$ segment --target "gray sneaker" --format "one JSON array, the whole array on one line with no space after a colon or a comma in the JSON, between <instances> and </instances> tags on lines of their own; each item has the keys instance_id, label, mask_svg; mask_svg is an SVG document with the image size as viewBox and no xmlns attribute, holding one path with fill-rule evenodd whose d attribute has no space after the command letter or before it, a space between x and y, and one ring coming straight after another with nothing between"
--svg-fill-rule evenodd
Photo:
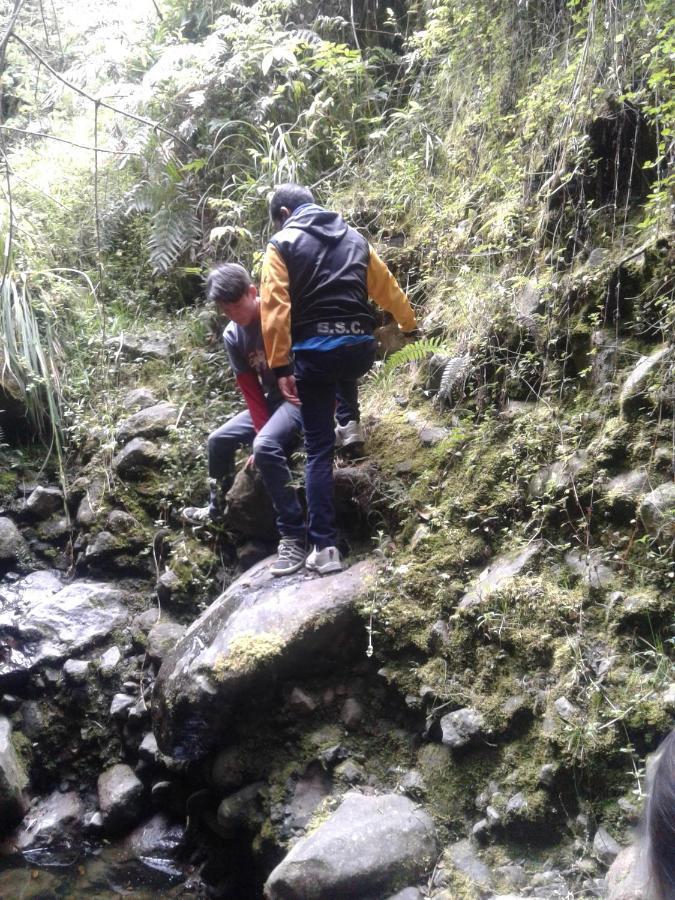
<instances>
[{"instance_id":1,"label":"gray sneaker","mask_svg":"<svg viewBox=\"0 0 675 900\"><path fill-rule=\"evenodd\" d=\"M339 551L336 547L329 547L319 550L315 547L307 558L305 564L307 568L320 574L328 574L334 572L342 571L344 567L341 558Z\"/></svg>"},{"instance_id":2,"label":"gray sneaker","mask_svg":"<svg viewBox=\"0 0 675 900\"><path fill-rule=\"evenodd\" d=\"M180 514L182 521L194 526L222 525L225 517L225 511L216 510L210 505L203 507L187 507L182 510Z\"/></svg>"},{"instance_id":3,"label":"gray sneaker","mask_svg":"<svg viewBox=\"0 0 675 900\"><path fill-rule=\"evenodd\" d=\"M277 558L270 568L271 575L280 576L291 574L296 572L303 567L307 558L307 553L304 542L296 539L282 537L278 547L278 554Z\"/></svg>"},{"instance_id":4,"label":"gray sneaker","mask_svg":"<svg viewBox=\"0 0 675 900\"><path fill-rule=\"evenodd\" d=\"M354 420L351 420L344 425L338 424L335 429L335 445L337 449L345 448L357 444L363 444L365 440L365 434L361 423Z\"/></svg>"}]
</instances>

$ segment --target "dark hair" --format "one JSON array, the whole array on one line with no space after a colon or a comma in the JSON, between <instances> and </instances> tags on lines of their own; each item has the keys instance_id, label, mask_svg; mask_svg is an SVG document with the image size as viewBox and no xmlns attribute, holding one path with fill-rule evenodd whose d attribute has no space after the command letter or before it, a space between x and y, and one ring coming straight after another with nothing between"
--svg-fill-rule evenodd
<instances>
[{"instance_id":1,"label":"dark hair","mask_svg":"<svg viewBox=\"0 0 675 900\"><path fill-rule=\"evenodd\" d=\"M671 900L675 895L675 732L674 729L661 744L659 757L653 779L647 813L647 823L650 851L650 866L660 900Z\"/></svg>"},{"instance_id":2,"label":"dark hair","mask_svg":"<svg viewBox=\"0 0 675 900\"><path fill-rule=\"evenodd\" d=\"M239 301L244 293L248 290L252 283L249 273L243 266L235 263L221 263L211 269L207 276L205 289L207 298L210 302L221 303L233 303Z\"/></svg>"},{"instance_id":3,"label":"dark hair","mask_svg":"<svg viewBox=\"0 0 675 900\"><path fill-rule=\"evenodd\" d=\"M314 203L314 198L311 192L308 188L293 183L281 184L276 188L270 201L270 214L273 221L279 221L281 208L286 207L291 213L298 207L306 203Z\"/></svg>"}]
</instances>

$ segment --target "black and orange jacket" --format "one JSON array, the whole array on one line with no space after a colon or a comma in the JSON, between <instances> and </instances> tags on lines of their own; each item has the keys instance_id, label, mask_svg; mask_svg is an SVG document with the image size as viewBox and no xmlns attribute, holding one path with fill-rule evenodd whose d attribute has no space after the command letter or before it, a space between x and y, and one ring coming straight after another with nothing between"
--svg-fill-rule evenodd
<instances>
[{"instance_id":1,"label":"black and orange jacket","mask_svg":"<svg viewBox=\"0 0 675 900\"><path fill-rule=\"evenodd\" d=\"M382 308L390 312L404 332L417 328L415 316L407 297L376 252L358 232L346 224L340 215L314 204L305 204L297 209L268 244L263 264L261 284L261 312L263 336L269 365L279 377L291 373L290 355L292 344L314 336L369 335L374 329L375 317L368 303L369 295Z\"/></svg>"}]
</instances>

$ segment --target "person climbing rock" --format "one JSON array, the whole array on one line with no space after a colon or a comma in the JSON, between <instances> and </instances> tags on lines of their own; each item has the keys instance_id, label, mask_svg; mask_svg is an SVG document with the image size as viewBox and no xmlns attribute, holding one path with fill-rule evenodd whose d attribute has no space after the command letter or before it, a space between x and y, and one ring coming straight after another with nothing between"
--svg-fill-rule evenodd
<instances>
[{"instance_id":1,"label":"person climbing rock","mask_svg":"<svg viewBox=\"0 0 675 900\"><path fill-rule=\"evenodd\" d=\"M306 485L311 550L305 566L322 574L341 570L343 566L338 548L334 506L333 459L335 447L364 441L358 402L358 379L373 366L376 344L373 334L375 318L367 297L392 314L405 334L415 334L418 325L409 300L371 245L338 214L316 204L309 189L292 183L278 186L270 200L270 215L276 232L268 244L263 263L261 286L262 329L267 358L285 401L300 405L307 456Z\"/></svg>"},{"instance_id":2,"label":"person climbing rock","mask_svg":"<svg viewBox=\"0 0 675 900\"><path fill-rule=\"evenodd\" d=\"M211 270L206 280L206 295L216 306L219 312L230 319L223 336L230 364L248 407L208 436L208 472L210 483L210 504L204 508L188 507L181 512L183 520L193 525L222 521L226 513L225 495L233 483L235 454L239 447L252 444L252 455L247 463L257 468L269 493L277 515L277 525L281 536L277 558L270 570L274 575L292 574L303 566L307 557L305 517L292 483L287 456L299 439L301 431L301 416L296 404L285 400L266 361L261 329L260 302L256 288L245 268L237 264L219 264Z\"/></svg>"}]
</instances>

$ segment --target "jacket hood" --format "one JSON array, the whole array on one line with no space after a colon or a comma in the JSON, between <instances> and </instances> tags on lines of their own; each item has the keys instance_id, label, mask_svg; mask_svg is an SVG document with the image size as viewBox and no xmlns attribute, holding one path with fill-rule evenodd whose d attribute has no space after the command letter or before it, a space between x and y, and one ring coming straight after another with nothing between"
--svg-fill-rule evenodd
<instances>
[{"instance_id":1,"label":"jacket hood","mask_svg":"<svg viewBox=\"0 0 675 900\"><path fill-rule=\"evenodd\" d=\"M348 226L339 214L314 204L304 204L293 213L285 223L284 228L289 227L298 228L311 234L323 241L330 244L339 242L345 236Z\"/></svg>"}]
</instances>

